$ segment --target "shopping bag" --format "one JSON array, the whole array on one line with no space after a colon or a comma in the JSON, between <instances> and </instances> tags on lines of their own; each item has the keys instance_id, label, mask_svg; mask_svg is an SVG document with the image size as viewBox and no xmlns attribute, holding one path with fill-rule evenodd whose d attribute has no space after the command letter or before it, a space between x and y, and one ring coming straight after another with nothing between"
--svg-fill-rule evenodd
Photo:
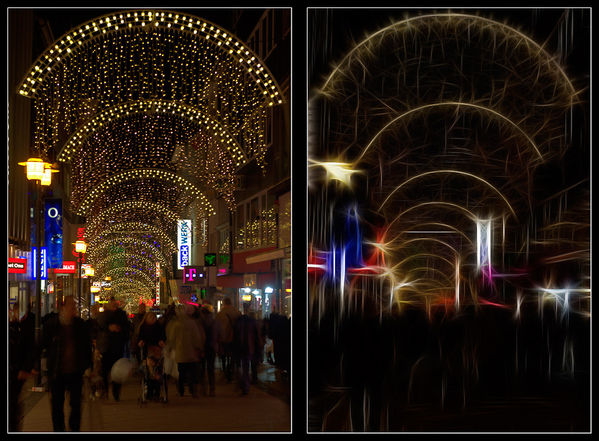
<instances>
[{"instance_id":1,"label":"shopping bag","mask_svg":"<svg viewBox=\"0 0 599 441\"><path fill-rule=\"evenodd\" d=\"M133 363L127 358L121 358L115 362L111 370L111 380L114 382L123 384L131 377L134 367Z\"/></svg>"}]
</instances>

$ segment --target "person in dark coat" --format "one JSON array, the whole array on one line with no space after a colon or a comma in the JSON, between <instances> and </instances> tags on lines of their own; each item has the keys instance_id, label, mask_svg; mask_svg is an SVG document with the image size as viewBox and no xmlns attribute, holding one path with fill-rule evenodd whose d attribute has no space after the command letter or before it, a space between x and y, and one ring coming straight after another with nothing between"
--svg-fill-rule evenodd
<instances>
[{"instance_id":1,"label":"person in dark coat","mask_svg":"<svg viewBox=\"0 0 599 441\"><path fill-rule=\"evenodd\" d=\"M148 384L148 398L159 397L160 379L159 374L156 369L162 354L162 348L164 348L166 340L166 334L164 329L158 321L155 313L150 311L146 313L142 321L138 324L135 334L140 356L140 362L146 361L150 378Z\"/></svg>"},{"instance_id":2,"label":"person in dark coat","mask_svg":"<svg viewBox=\"0 0 599 441\"><path fill-rule=\"evenodd\" d=\"M243 395L248 395L250 386L250 365L258 348L259 340L258 326L256 320L245 313L236 320L234 330L234 356L238 361L238 367L240 364L241 370L240 385ZM244 304L244 313L249 309L249 303Z\"/></svg>"},{"instance_id":3,"label":"person in dark coat","mask_svg":"<svg viewBox=\"0 0 599 441\"><path fill-rule=\"evenodd\" d=\"M201 387L205 392L205 381L204 377L206 372L207 376L210 396L215 396L215 360L218 347L218 331L217 327L219 323L215 319L212 305L205 303L200 309L197 322L204 330L206 337L204 356L200 361L200 370L199 374Z\"/></svg>"},{"instance_id":4,"label":"person in dark coat","mask_svg":"<svg viewBox=\"0 0 599 441\"><path fill-rule=\"evenodd\" d=\"M9 421L9 432L16 432L21 430L23 414L19 398L23 386L28 376L38 374L34 369L35 359L35 321L30 314L26 314L21 320L19 317L19 304L15 303L10 310L9 324L9 405L8 409Z\"/></svg>"},{"instance_id":5,"label":"person in dark coat","mask_svg":"<svg viewBox=\"0 0 599 441\"><path fill-rule=\"evenodd\" d=\"M98 316L98 325L99 331L97 344L102 357L102 374L106 392L108 392L109 386L108 378L113 365L124 356L130 333L130 323L126 314L118 305L114 297L111 297L105 311ZM114 400L119 402L120 398L121 384L111 381Z\"/></svg>"},{"instance_id":6,"label":"person in dark coat","mask_svg":"<svg viewBox=\"0 0 599 441\"><path fill-rule=\"evenodd\" d=\"M44 326L42 335L41 348L46 350L47 359L48 379L51 402L53 429L57 432L65 432L65 421L64 408L65 392L69 392L71 412L69 418L69 427L71 431L79 431L81 420L81 404L83 380L83 373L91 366L92 358L92 344L88 324L83 320L76 316L77 310L73 296L66 296L60 308L59 314L49 319Z\"/></svg>"}]
</instances>

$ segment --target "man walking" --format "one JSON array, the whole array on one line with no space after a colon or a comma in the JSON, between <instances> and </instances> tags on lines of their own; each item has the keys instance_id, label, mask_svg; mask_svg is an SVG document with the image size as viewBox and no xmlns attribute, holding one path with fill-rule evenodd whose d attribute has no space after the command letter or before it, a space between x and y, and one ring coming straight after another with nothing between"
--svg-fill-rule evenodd
<instances>
[{"instance_id":1,"label":"man walking","mask_svg":"<svg viewBox=\"0 0 599 441\"><path fill-rule=\"evenodd\" d=\"M69 393L71 410L69 418L69 427L71 431L79 431L81 420L81 403L83 379L83 375L86 369L91 366L92 357L91 340L88 326L85 321L76 316L77 310L73 296L66 296L60 308L59 314L49 319L44 325L41 345L42 349L46 349L49 388L51 399L52 419L54 432L65 432L65 421L64 408L65 392Z\"/></svg>"},{"instance_id":2,"label":"man walking","mask_svg":"<svg viewBox=\"0 0 599 441\"><path fill-rule=\"evenodd\" d=\"M218 334L219 350L219 354L223 370L228 383L231 383L233 378L233 344L235 324L237 320L240 316L240 312L234 309L230 298L226 297L223 301L223 306L216 316L218 324L219 336Z\"/></svg>"},{"instance_id":3,"label":"man walking","mask_svg":"<svg viewBox=\"0 0 599 441\"><path fill-rule=\"evenodd\" d=\"M130 323L125 312L119 307L114 297L111 297L105 311L98 318L98 325L99 329L98 342L98 348L102 357L102 374L104 382L106 395L108 393L109 385L108 379L113 365L121 358L123 357L130 333ZM116 382L112 382L112 390L115 401L120 401L120 396L121 384Z\"/></svg>"}]
</instances>

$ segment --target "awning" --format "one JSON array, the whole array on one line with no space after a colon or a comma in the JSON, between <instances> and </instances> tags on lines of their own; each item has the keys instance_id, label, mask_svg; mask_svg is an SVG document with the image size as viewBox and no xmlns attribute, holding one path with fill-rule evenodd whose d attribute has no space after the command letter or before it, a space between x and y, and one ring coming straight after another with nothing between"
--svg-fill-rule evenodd
<instances>
[{"instance_id":1,"label":"awning","mask_svg":"<svg viewBox=\"0 0 599 441\"><path fill-rule=\"evenodd\" d=\"M243 275L224 275L222 276L217 276L215 283L214 281L215 286L223 288L241 288L244 286Z\"/></svg>"},{"instance_id":2,"label":"awning","mask_svg":"<svg viewBox=\"0 0 599 441\"><path fill-rule=\"evenodd\" d=\"M276 259L285 258L285 253L284 249L276 249L271 251L251 256L246 258L245 260L247 264L251 264L268 261Z\"/></svg>"}]
</instances>

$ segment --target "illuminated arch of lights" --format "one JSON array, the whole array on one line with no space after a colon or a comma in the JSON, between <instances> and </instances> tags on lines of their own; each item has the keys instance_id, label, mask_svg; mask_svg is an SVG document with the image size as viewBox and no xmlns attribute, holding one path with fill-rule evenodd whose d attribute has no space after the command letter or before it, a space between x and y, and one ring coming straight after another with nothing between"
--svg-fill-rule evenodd
<instances>
[{"instance_id":1,"label":"illuminated arch of lights","mask_svg":"<svg viewBox=\"0 0 599 441\"><path fill-rule=\"evenodd\" d=\"M118 274L123 277L128 277L135 278L140 277L146 282L148 286L153 286L155 283L155 277L151 277L142 270L138 268L128 267L116 267L108 270L104 272L99 273L100 278L109 277L113 277L113 275Z\"/></svg>"},{"instance_id":2,"label":"illuminated arch of lights","mask_svg":"<svg viewBox=\"0 0 599 441\"><path fill-rule=\"evenodd\" d=\"M86 140L96 132L102 130L110 123L118 119L141 113L146 115L154 113L158 114L175 115L180 118L186 119L208 129L213 135L219 139L219 145L226 149L238 166L248 163L248 159L236 140L219 122L200 110L188 105L172 101L157 99L149 99L123 103L108 109L104 110L80 127L72 134L59 153L57 159L62 162L69 162Z\"/></svg>"},{"instance_id":3,"label":"illuminated arch of lights","mask_svg":"<svg viewBox=\"0 0 599 441\"><path fill-rule=\"evenodd\" d=\"M160 214L174 223L180 218L176 213L168 209L157 203L146 201L124 201L116 204L96 215L86 226L86 231L90 231L89 236L93 236L96 234L95 230L107 219L115 220L118 214L127 213L136 210L151 211Z\"/></svg>"},{"instance_id":4,"label":"illuminated arch of lights","mask_svg":"<svg viewBox=\"0 0 599 441\"><path fill-rule=\"evenodd\" d=\"M92 262L92 266L101 274L107 266L111 268L115 267L125 261L127 262L127 266L133 266L133 261L144 266L138 267L142 270L148 272L155 271L156 262L151 260L140 254L128 252L122 252L124 253L112 254L96 262Z\"/></svg>"},{"instance_id":5,"label":"illuminated arch of lights","mask_svg":"<svg viewBox=\"0 0 599 441\"><path fill-rule=\"evenodd\" d=\"M137 247L141 247L144 251L140 252L145 256L147 251L149 257L157 258L164 267L168 267L172 265L165 256L160 248L153 246L147 242L133 237L126 237L122 238L111 239L104 241L86 253L86 258L93 262L95 260L99 257L100 260L106 257L103 253L108 253L125 246L125 245L129 245Z\"/></svg>"},{"instance_id":6,"label":"illuminated arch of lights","mask_svg":"<svg viewBox=\"0 0 599 441\"><path fill-rule=\"evenodd\" d=\"M20 94L26 96L35 96L39 87L50 74L54 74L57 66L79 53L81 49L97 43L98 38L118 33L144 32L149 33L156 30L165 31L171 34L185 33L199 40L210 42L213 49L239 63L253 79L257 87L261 89L265 100L271 105L282 102L282 95L274 78L266 66L262 64L257 56L237 38L211 22L181 12L163 11L130 10L108 14L89 21L67 32L42 54L37 59L18 88Z\"/></svg>"},{"instance_id":7,"label":"illuminated arch of lights","mask_svg":"<svg viewBox=\"0 0 599 441\"><path fill-rule=\"evenodd\" d=\"M137 234L146 234L151 233L159 239L162 245L171 251L176 253L177 247L172 239L164 233L164 231L156 226L141 222L121 222L119 223L110 224L107 228L99 233L89 241L89 245L90 249L98 245L97 242L104 239L108 235L121 233L122 234L132 235ZM88 235L88 239L92 237Z\"/></svg>"},{"instance_id":8,"label":"illuminated arch of lights","mask_svg":"<svg viewBox=\"0 0 599 441\"><path fill-rule=\"evenodd\" d=\"M86 215L88 210L97 198L111 187L116 186L128 181L143 179L154 179L163 180L180 187L195 198L199 199L201 209L213 215L217 214L212 205L197 186L188 180L174 173L167 170L155 169L134 169L124 171L112 176L100 184L94 187L88 194L78 209L77 213L81 215Z\"/></svg>"}]
</instances>

